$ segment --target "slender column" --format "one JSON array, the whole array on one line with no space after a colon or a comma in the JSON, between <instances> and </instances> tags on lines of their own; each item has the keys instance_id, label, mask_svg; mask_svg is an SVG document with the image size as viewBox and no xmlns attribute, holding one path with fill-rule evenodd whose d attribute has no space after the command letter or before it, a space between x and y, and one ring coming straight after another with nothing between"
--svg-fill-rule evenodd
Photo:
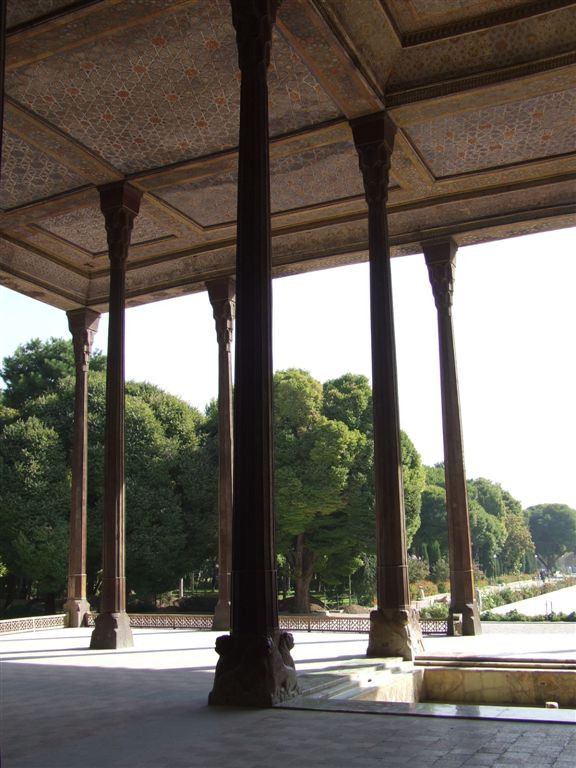
<instances>
[{"instance_id":1,"label":"slender column","mask_svg":"<svg viewBox=\"0 0 576 768\"><path fill-rule=\"evenodd\" d=\"M101 608L91 639L91 648L106 649L132 647L133 640L126 608L125 567L125 500L124 423L125 271L133 221L139 210L141 192L123 181L100 188L101 209L105 219L109 251L110 271L109 326L107 366L104 477L103 564Z\"/></svg>"},{"instance_id":2,"label":"slender column","mask_svg":"<svg viewBox=\"0 0 576 768\"><path fill-rule=\"evenodd\" d=\"M271 395L272 390L271 265L267 71L269 63L271 39L277 4L276 0L231 0L233 22L235 27L241 75L236 275L237 299L234 417L234 477L232 563L232 634L217 639L216 650L220 656L209 701L213 704L270 706L294 694L297 686L290 650L293 643L292 636L278 631L272 480Z\"/></svg>"},{"instance_id":3,"label":"slender column","mask_svg":"<svg viewBox=\"0 0 576 768\"><path fill-rule=\"evenodd\" d=\"M231 347L235 312L235 280L231 278L211 280L206 284L215 320L218 345L218 430L219 452L218 510L219 544L219 594L212 626L212 630L225 630L230 628L230 600L232 520L232 483L233 473L232 450L233 446L232 427Z\"/></svg>"},{"instance_id":4,"label":"slender column","mask_svg":"<svg viewBox=\"0 0 576 768\"><path fill-rule=\"evenodd\" d=\"M6 49L6 10L7 2L0 2L0 170L2 166L3 123L4 91L5 71Z\"/></svg>"},{"instance_id":5,"label":"slender column","mask_svg":"<svg viewBox=\"0 0 576 768\"><path fill-rule=\"evenodd\" d=\"M87 419L88 391L88 374L89 362L94 336L98 328L100 314L87 308L67 312L69 327L72 335L75 360L75 377L74 426L72 453L72 496L70 520L69 545L68 596L65 608L69 615L69 627L82 627L86 613L91 610L86 597L86 552L87 530L87 464L88 442Z\"/></svg>"},{"instance_id":6,"label":"slender column","mask_svg":"<svg viewBox=\"0 0 576 768\"><path fill-rule=\"evenodd\" d=\"M475 635L482 633L475 593L469 517L462 437L456 360L452 321L452 301L457 245L451 238L446 240L422 244L437 310L444 449L451 594L449 617L449 634L455 634L454 614L462 616L462 634Z\"/></svg>"},{"instance_id":7,"label":"slender column","mask_svg":"<svg viewBox=\"0 0 576 768\"><path fill-rule=\"evenodd\" d=\"M355 144L358 152L368 206L373 397L374 469L377 561L377 610L372 612L368 656L400 655L409 661L422 647L421 633L416 614L410 608L400 436L392 290L386 207L390 163L396 127L384 112L351 121Z\"/></svg>"}]
</instances>

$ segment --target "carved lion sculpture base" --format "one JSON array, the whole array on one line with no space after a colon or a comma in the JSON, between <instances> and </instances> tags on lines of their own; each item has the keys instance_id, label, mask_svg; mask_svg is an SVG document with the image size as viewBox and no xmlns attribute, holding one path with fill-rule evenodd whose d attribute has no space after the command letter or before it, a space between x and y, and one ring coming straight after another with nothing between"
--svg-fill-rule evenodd
<instances>
[{"instance_id":1,"label":"carved lion sculpture base","mask_svg":"<svg viewBox=\"0 0 576 768\"><path fill-rule=\"evenodd\" d=\"M284 632L278 632L272 636L223 635L216 639L216 650L220 657L216 669L213 689L209 696L209 705L224 705L270 707L298 694L299 690L293 661L290 652L294 645L292 634Z\"/></svg>"},{"instance_id":2,"label":"carved lion sculpture base","mask_svg":"<svg viewBox=\"0 0 576 768\"><path fill-rule=\"evenodd\" d=\"M400 656L407 661L413 661L417 653L422 653L424 649L421 630L416 612L412 610L379 609L371 612L370 617L370 633L367 653L368 657L383 657Z\"/></svg>"}]
</instances>

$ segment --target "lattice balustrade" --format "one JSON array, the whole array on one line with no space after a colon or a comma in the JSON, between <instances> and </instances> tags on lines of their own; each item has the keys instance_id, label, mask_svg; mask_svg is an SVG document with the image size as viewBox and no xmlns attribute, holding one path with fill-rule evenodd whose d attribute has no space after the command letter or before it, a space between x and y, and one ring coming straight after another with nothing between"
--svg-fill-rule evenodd
<instances>
[{"instance_id":1,"label":"lattice balustrade","mask_svg":"<svg viewBox=\"0 0 576 768\"><path fill-rule=\"evenodd\" d=\"M420 624L423 635L442 635L444 636L448 634L448 619L434 619L420 618Z\"/></svg>"},{"instance_id":2,"label":"lattice balustrade","mask_svg":"<svg viewBox=\"0 0 576 768\"><path fill-rule=\"evenodd\" d=\"M17 632L36 631L55 628L65 628L68 624L68 614L59 614L55 615L17 618L0 621L0 633Z\"/></svg>"},{"instance_id":3,"label":"lattice balustrade","mask_svg":"<svg viewBox=\"0 0 576 768\"><path fill-rule=\"evenodd\" d=\"M309 615L280 615L279 620L280 629L292 631L342 632L368 633L370 629L370 620L368 616L311 614ZM129 614L131 626L135 628L162 628L200 630L212 630L213 615L177 614L152 614ZM15 632L67 627L67 614L61 615L24 618L0 621L0 632ZM421 619L420 624L424 635L448 635L448 623L446 619ZM93 627L96 615L92 613L86 615L86 626Z\"/></svg>"}]
</instances>

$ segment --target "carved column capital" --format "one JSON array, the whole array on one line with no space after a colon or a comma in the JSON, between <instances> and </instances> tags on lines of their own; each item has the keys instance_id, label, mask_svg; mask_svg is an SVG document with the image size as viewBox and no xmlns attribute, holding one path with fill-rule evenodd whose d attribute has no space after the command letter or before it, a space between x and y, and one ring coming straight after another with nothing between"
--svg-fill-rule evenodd
<instances>
[{"instance_id":1,"label":"carved column capital","mask_svg":"<svg viewBox=\"0 0 576 768\"><path fill-rule=\"evenodd\" d=\"M75 310L71 310L67 312L69 329L72 334L76 367L82 371L88 371L89 360L92 349L94 337L98 329L100 317L100 313L86 308L82 308Z\"/></svg>"},{"instance_id":2,"label":"carved column capital","mask_svg":"<svg viewBox=\"0 0 576 768\"><path fill-rule=\"evenodd\" d=\"M213 310L213 314L215 322L218 344L224 346L226 351L230 351L232 342L233 326L235 315L235 306L236 286L234 278L224 278L208 281L206 283L209 297Z\"/></svg>"},{"instance_id":3,"label":"carved column capital","mask_svg":"<svg viewBox=\"0 0 576 768\"><path fill-rule=\"evenodd\" d=\"M421 243L427 266L436 306L438 310L450 310L452 303L456 261L457 244L451 238L441 241Z\"/></svg>"},{"instance_id":4,"label":"carved column capital","mask_svg":"<svg viewBox=\"0 0 576 768\"><path fill-rule=\"evenodd\" d=\"M390 162L393 149L396 127L390 117L384 112L351 120L350 123L356 148L359 156L359 166L363 176L366 199L369 205L378 203L383 204L387 201L388 191Z\"/></svg>"},{"instance_id":5,"label":"carved column capital","mask_svg":"<svg viewBox=\"0 0 576 768\"><path fill-rule=\"evenodd\" d=\"M236 32L239 68L243 70L250 68L268 68L270 61L270 55L272 32L275 21L277 9L282 0L230 0L232 11L232 19Z\"/></svg>"},{"instance_id":6,"label":"carved column capital","mask_svg":"<svg viewBox=\"0 0 576 768\"><path fill-rule=\"evenodd\" d=\"M130 242L134 218L139 211L142 192L124 181L106 185L99 188L101 210L105 219L110 262L112 268L119 266L126 258Z\"/></svg>"}]
</instances>

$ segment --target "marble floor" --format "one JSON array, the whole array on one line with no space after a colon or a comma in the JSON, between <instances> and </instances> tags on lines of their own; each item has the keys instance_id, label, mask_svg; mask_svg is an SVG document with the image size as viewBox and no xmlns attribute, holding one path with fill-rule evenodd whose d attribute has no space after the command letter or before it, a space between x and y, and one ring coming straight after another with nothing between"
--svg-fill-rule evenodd
<instances>
[{"instance_id":1,"label":"marble floor","mask_svg":"<svg viewBox=\"0 0 576 768\"><path fill-rule=\"evenodd\" d=\"M304 708L302 701L267 710L211 707L207 703L217 657L213 649L217 633L179 630L134 630L135 648L122 651L89 651L90 629L66 629L4 635L1 639L1 734L2 768L245 768L268 768L275 763L302 768L319 766L365 768L496 766L500 768L576 767L576 712L564 710L565 721L547 720L555 711L541 710L537 719L527 711L505 712L503 707L455 707L441 711L431 705L386 705L369 702L325 702ZM452 658L485 652L488 656L514 654L521 657L576 660L576 637L572 627L549 631L526 624L523 633L505 632L500 624L497 631L488 628L482 638L428 638L425 653ZM365 660L366 636L326 633L295 633L294 658L303 675Z\"/></svg>"}]
</instances>

